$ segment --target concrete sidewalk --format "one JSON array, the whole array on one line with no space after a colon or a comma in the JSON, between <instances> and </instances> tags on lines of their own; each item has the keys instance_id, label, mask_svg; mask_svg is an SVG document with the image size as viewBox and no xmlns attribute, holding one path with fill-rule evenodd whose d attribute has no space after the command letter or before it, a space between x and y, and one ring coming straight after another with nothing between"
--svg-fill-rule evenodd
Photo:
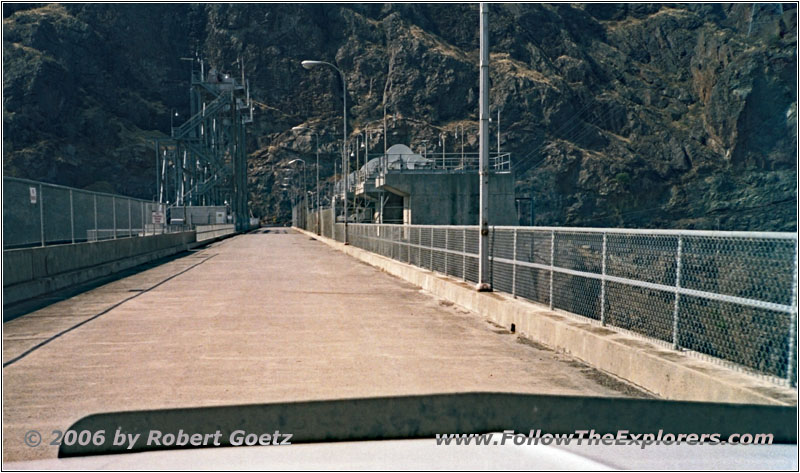
<instances>
[{"instance_id":1,"label":"concrete sidewalk","mask_svg":"<svg viewBox=\"0 0 800 473\"><path fill-rule=\"evenodd\" d=\"M521 341L517 337L483 319L292 230L272 228L226 240L165 264L58 303L4 324L3 462L56 456L57 450L49 444L54 429L64 430L78 419L91 413L129 410L470 391L493 391L610 396L644 396L641 392L565 356ZM22 437L31 429L42 433L42 447L26 447Z\"/></svg>"}]
</instances>

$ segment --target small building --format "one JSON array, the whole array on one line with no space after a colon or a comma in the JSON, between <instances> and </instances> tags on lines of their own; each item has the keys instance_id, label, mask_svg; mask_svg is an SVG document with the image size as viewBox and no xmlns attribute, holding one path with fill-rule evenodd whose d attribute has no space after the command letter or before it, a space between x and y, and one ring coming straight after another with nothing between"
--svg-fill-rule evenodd
<instances>
[{"instance_id":1,"label":"small building","mask_svg":"<svg viewBox=\"0 0 800 473\"><path fill-rule=\"evenodd\" d=\"M222 224L233 223L228 206L222 206L191 206L181 207L181 206L169 208L169 214L168 216L170 223L179 223L191 225L201 225Z\"/></svg>"},{"instance_id":2,"label":"small building","mask_svg":"<svg viewBox=\"0 0 800 473\"><path fill-rule=\"evenodd\" d=\"M370 160L358 170L349 175L348 198L363 199L361 210L355 212L357 220L378 223L425 224L436 225L479 225L479 173L477 153L447 153L425 156L415 153L407 146L399 144L390 147L384 155ZM517 225L514 188L515 183L508 153L491 153L490 158L489 205L490 225ZM343 195L340 184L337 195Z\"/></svg>"}]
</instances>

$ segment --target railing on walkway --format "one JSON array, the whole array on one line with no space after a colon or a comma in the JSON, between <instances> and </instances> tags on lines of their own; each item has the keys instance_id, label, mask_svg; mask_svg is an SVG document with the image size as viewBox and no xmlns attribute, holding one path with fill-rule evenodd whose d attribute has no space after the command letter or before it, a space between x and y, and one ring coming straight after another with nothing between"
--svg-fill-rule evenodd
<instances>
[{"instance_id":1,"label":"railing on walkway","mask_svg":"<svg viewBox=\"0 0 800 473\"><path fill-rule=\"evenodd\" d=\"M389 155L383 156L376 171L377 175L394 172L430 172L434 171L449 172L477 172L479 168L479 152L451 152L442 154L431 153L419 160L406 161L401 154L397 156ZM488 158L488 165L490 172L502 173L511 171L511 164L510 153L502 153L490 152Z\"/></svg>"},{"instance_id":2,"label":"railing on walkway","mask_svg":"<svg viewBox=\"0 0 800 473\"><path fill-rule=\"evenodd\" d=\"M164 213L164 205L135 198L78 189L18 178L3 177L3 249L71 243L184 231L186 227L179 225L153 224L152 212Z\"/></svg>"},{"instance_id":3,"label":"railing on walkway","mask_svg":"<svg viewBox=\"0 0 800 473\"><path fill-rule=\"evenodd\" d=\"M479 169L479 152L451 152L443 154L429 153L427 157L418 155L394 154L383 155L372 159L365 165L349 174L348 183L348 192L355 192L359 185L364 186L366 182L391 173L477 173ZM490 152L488 158L488 166L491 173L511 173L511 163L510 152ZM343 183L340 179L334 185L334 194L343 196Z\"/></svg>"},{"instance_id":4,"label":"railing on walkway","mask_svg":"<svg viewBox=\"0 0 800 473\"><path fill-rule=\"evenodd\" d=\"M792 233L529 227L492 227L490 234L490 275L493 289L564 311L653 340L659 343L757 374L779 384L795 384L797 361L797 235ZM351 245L416 266L472 282L478 282L478 226L447 226L348 224L348 238ZM331 218L323 219L322 234L343 241L343 223L330 227Z\"/></svg>"}]
</instances>

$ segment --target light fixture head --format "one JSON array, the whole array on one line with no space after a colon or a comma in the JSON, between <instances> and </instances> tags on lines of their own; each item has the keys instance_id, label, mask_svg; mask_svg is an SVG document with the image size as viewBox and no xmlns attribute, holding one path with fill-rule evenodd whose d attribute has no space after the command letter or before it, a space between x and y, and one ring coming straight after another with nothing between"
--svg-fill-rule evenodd
<instances>
[{"instance_id":1,"label":"light fixture head","mask_svg":"<svg viewBox=\"0 0 800 473\"><path fill-rule=\"evenodd\" d=\"M309 60L305 60L301 62L302 67L306 69L310 69L315 66L322 64L322 62L321 61Z\"/></svg>"}]
</instances>

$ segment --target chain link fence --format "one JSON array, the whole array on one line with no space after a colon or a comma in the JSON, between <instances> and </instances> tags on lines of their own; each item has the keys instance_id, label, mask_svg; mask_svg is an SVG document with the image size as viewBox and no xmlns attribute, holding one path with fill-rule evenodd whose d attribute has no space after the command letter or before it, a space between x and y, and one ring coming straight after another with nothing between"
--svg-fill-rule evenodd
<instances>
[{"instance_id":1,"label":"chain link fence","mask_svg":"<svg viewBox=\"0 0 800 473\"><path fill-rule=\"evenodd\" d=\"M138 236L186 230L182 225L174 226L166 225L164 205L148 201L110 194L89 191L11 177L3 177L3 249L73 243Z\"/></svg>"},{"instance_id":2,"label":"chain link fence","mask_svg":"<svg viewBox=\"0 0 800 473\"><path fill-rule=\"evenodd\" d=\"M707 359L762 376L779 384L795 384L797 364L797 235L792 233L526 227L492 227L489 237L491 285L496 290L580 316ZM449 226L348 224L349 244L415 266L477 284L479 232L478 226ZM322 235L344 241L344 223L331 224L332 218L322 219Z\"/></svg>"}]
</instances>

